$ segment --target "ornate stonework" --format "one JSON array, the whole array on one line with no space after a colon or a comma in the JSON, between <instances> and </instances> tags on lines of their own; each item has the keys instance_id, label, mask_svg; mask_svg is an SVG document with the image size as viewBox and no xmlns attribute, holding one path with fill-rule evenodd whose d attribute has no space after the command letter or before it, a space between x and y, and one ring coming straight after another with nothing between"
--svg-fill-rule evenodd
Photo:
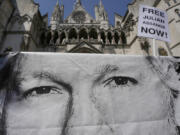
<instances>
[{"instance_id":1,"label":"ornate stonework","mask_svg":"<svg viewBox=\"0 0 180 135\"><path fill-rule=\"evenodd\" d=\"M81 52L87 53L89 49L89 53L106 53L115 52L118 48L122 48L123 44L125 45L126 44L122 38L122 31L120 28L116 28L110 25L108 21L108 17L102 2L101 0L100 1L99 5L95 6L95 12L96 18L94 19L84 8L80 0L77 0L75 4L74 9L70 15L65 19L61 22L56 21L55 23L53 19L55 12L65 12L61 10L57 10L59 6L56 5L53 13L54 13L51 18L51 26L49 30L45 32L45 36L50 37L46 41L49 50L55 50L61 52ZM108 48L110 48L110 52L108 52ZM63 18L63 15L58 17ZM55 14L59 14L61 13L57 13Z\"/></svg>"}]
</instances>

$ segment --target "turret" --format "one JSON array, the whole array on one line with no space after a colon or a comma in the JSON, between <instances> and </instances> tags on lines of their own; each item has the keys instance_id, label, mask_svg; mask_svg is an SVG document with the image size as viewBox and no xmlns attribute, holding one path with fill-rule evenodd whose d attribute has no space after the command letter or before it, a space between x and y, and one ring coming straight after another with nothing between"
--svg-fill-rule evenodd
<instances>
[{"instance_id":1,"label":"turret","mask_svg":"<svg viewBox=\"0 0 180 135\"><path fill-rule=\"evenodd\" d=\"M61 9L60 7L61 13L61 19L63 23L64 15L64 5L61 5Z\"/></svg>"},{"instance_id":2,"label":"turret","mask_svg":"<svg viewBox=\"0 0 180 135\"><path fill-rule=\"evenodd\" d=\"M99 15L100 19L99 17L100 21L108 21L108 19L107 12L106 12L102 3L102 0L100 0L99 7Z\"/></svg>"},{"instance_id":3,"label":"turret","mask_svg":"<svg viewBox=\"0 0 180 135\"><path fill-rule=\"evenodd\" d=\"M63 18L62 13L64 14L64 8L63 6L63 11L61 10L59 4L59 0L57 0L57 2L53 12L52 15L50 23L51 25L51 29L53 29L53 30L57 28L59 24L63 22ZM62 9L62 6L61 7Z\"/></svg>"},{"instance_id":4,"label":"turret","mask_svg":"<svg viewBox=\"0 0 180 135\"><path fill-rule=\"evenodd\" d=\"M100 0L99 6L100 8L104 8L103 3L102 5L102 0Z\"/></svg>"},{"instance_id":5,"label":"turret","mask_svg":"<svg viewBox=\"0 0 180 135\"><path fill-rule=\"evenodd\" d=\"M100 22L101 26L101 28L106 29L110 28L109 27L109 24L107 12L106 12L102 2L102 0L100 0L98 11L98 21Z\"/></svg>"},{"instance_id":6,"label":"turret","mask_svg":"<svg viewBox=\"0 0 180 135\"><path fill-rule=\"evenodd\" d=\"M96 4L95 9L95 17L96 21L99 21L99 8Z\"/></svg>"},{"instance_id":7,"label":"turret","mask_svg":"<svg viewBox=\"0 0 180 135\"><path fill-rule=\"evenodd\" d=\"M81 0L76 0L75 7L75 9L81 6L82 4L81 5Z\"/></svg>"}]
</instances>

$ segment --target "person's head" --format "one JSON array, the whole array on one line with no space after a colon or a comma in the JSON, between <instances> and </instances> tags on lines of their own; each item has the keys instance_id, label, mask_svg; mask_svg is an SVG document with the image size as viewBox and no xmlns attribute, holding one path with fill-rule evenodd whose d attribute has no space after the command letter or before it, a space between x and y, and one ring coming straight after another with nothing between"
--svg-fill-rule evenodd
<instances>
[{"instance_id":1,"label":"person's head","mask_svg":"<svg viewBox=\"0 0 180 135\"><path fill-rule=\"evenodd\" d=\"M28 135L32 134L37 135L79 135L83 134L90 135L94 134L99 135L147 135L151 134L156 135L177 135L176 124L174 116L174 108L175 96L177 99L177 92L178 84L172 84L169 80L168 72L175 74L174 62L166 58L158 59L151 57L127 57L111 55L99 55L53 54L31 54L18 54L8 59L3 61L4 65L0 69L0 91L6 96L2 101L4 104L2 114L3 135Z\"/></svg>"}]
</instances>

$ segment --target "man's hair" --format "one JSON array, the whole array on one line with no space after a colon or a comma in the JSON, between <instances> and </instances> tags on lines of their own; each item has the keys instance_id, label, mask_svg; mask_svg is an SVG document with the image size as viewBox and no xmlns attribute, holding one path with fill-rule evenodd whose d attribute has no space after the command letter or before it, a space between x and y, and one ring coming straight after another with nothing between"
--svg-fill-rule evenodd
<instances>
[{"instance_id":1,"label":"man's hair","mask_svg":"<svg viewBox=\"0 0 180 135\"><path fill-rule=\"evenodd\" d=\"M180 91L180 58L170 57L156 57L148 56L150 57L146 57L146 58L150 65L152 70L157 74L163 84L168 88L169 92L167 92L166 100L168 101L170 109L169 112L169 118L170 116L169 122L174 125L177 131L177 134L180 135L180 126L178 126L177 121L175 118L175 102L178 97L179 97Z\"/></svg>"},{"instance_id":2,"label":"man's hair","mask_svg":"<svg viewBox=\"0 0 180 135\"><path fill-rule=\"evenodd\" d=\"M9 98L8 93L11 93L13 89L14 90L16 83L15 79L17 75L18 72L15 71L15 67L17 66L17 62L20 56L20 54L18 53L9 53L5 54L1 54L0 57L0 135L6 135L5 131L6 125L5 118L6 120L5 112L5 108Z\"/></svg>"}]
</instances>

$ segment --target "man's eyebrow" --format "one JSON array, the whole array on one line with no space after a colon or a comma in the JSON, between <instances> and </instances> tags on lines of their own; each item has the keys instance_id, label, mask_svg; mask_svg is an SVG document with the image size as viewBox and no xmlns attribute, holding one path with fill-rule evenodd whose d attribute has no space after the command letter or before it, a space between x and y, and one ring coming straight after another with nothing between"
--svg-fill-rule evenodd
<instances>
[{"instance_id":1,"label":"man's eyebrow","mask_svg":"<svg viewBox=\"0 0 180 135\"><path fill-rule=\"evenodd\" d=\"M59 85L60 85L64 88L71 94L72 94L72 86L69 84L65 82L61 79L51 73L47 72L37 72L33 74L34 79L35 78L49 80Z\"/></svg>"},{"instance_id":2,"label":"man's eyebrow","mask_svg":"<svg viewBox=\"0 0 180 135\"><path fill-rule=\"evenodd\" d=\"M104 65L99 67L96 73L98 75L93 82L93 86L97 84L108 74L115 72L119 70L119 67L115 65L113 65L107 64L109 65Z\"/></svg>"}]
</instances>

